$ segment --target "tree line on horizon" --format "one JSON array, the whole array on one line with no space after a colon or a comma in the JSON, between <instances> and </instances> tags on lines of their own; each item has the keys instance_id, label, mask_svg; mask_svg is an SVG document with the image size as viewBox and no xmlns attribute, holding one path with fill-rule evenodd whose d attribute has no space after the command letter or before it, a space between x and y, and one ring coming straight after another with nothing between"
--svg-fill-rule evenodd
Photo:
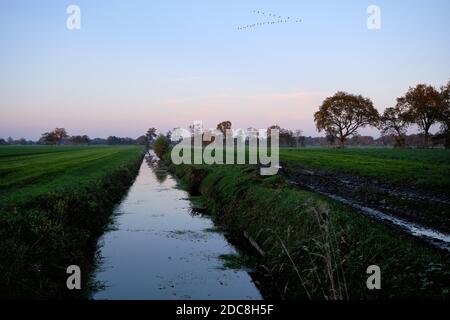
<instances>
[{"instance_id":1,"label":"tree line on horizon","mask_svg":"<svg viewBox=\"0 0 450 320\"><path fill-rule=\"evenodd\" d=\"M386 108L382 115L378 112L369 98L340 91L334 95L325 99L319 109L314 115L314 121L319 132L325 132L326 137L304 137L301 130L287 130L275 124L266 129L269 137L270 131L275 129L279 130L280 146L289 147L320 146L333 146L344 147L345 145L362 146L426 147L442 145L450 149L450 79L447 84L438 89L426 84L420 84L415 87L410 87L405 95L398 98L395 106ZM171 131L157 135L157 128L149 128L146 134L136 138L110 136L106 139L100 138L91 139L86 135L69 136L65 128L57 128L52 131L43 133L38 142L29 141L23 138L15 140L10 137L6 140L0 138L0 145L27 145L31 144L50 145L144 145L150 148L158 139L165 146L171 144ZM375 139L370 136L359 136L358 130L367 126L377 127L381 133L381 138ZM228 121L222 121L217 125L216 129L224 134L228 130L232 130L232 123ZM421 130L419 134L406 135L408 128L414 124ZM430 133L431 126L440 124L440 132L434 135ZM204 130L190 125L191 136L197 130ZM257 131L253 128L247 128L248 132Z\"/></svg>"},{"instance_id":2,"label":"tree line on horizon","mask_svg":"<svg viewBox=\"0 0 450 320\"><path fill-rule=\"evenodd\" d=\"M135 139L128 137L124 137L110 136L105 139L103 138L95 138L91 139L88 135L74 135L72 136L68 134L66 128L55 128L54 130L43 133L38 141L27 140L23 138L16 140L11 137L5 140L0 138L0 145L148 145L156 136L156 129L152 128L145 134Z\"/></svg>"}]
</instances>

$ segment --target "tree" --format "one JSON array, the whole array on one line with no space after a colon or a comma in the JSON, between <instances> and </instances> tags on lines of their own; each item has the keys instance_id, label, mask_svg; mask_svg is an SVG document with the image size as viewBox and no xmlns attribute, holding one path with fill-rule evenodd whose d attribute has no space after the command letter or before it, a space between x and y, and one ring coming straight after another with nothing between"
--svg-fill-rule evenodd
<instances>
[{"instance_id":1,"label":"tree","mask_svg":"<svg viewBox=\"0 0 450 320\"><path fill-rule=\"evenodd\" d=\"M441 130L440 135L444 138L445 142L445 146L447 149L450 148L450 79L446 86L442 87L441 90L441 97L443 104L444 109L440 117L439 116L439 120L441 124Z\"/></svg>"},{"instance_id":2,"label":"tree","mask_svg":"<svg viewBox=\"0 0 450 320\"><path fill-rule=\"evenodd\" d=\"M160 158L169 150L170 146L170 140L164 135L159 135L159 136L155 141L153 144L153 149L156 155Z\"/></svg>"},{"instance_id":3,"label":"tree","mask_svg":"<svg viewBox=\"0 0 450 320\"><path fill-rule=\"evenodd\" d=\"M328 134L331 133L335 134L339 139L341 148L345 146L345 141L349 136L357 134L357 130L368 125L375 125L378 123L379 117L378 111L375 109L371 100L360 95L355 95L342 92L338 92L333 96L326 99L320 107L319 111L315 113L314 118L318 132L324 131Z\"/></svg>"},{"instance_id":4,"label":"tree","mask_svg":"<svg viewBox=\"0 0 450 320\"><path fill-rule=\"evenodd\" d=\"M53 133L57 140L58 144L61 144L64 139L69 137L66 131L66 129L62 128L55 128L53 131Z\"/></svg>"},{"instance_id":5,"label":"tree","mask_svg":"<svg viewBox=\"0 0 450 320\"><path fill-rule=\"evenodd\" d=\"M57 128L50 132L43 133L39 141L42 144L53 145L58 144L62 144L63 140L69 137L65 129L63 128Z\"/></svg>"},{"instance_id":6,"label":"tree","mask_svg":"<svg viewBox=\"0 0 450 320\"><path fill-rule=\"evenodd\" d=\"M109 145L133 145L135 144L135 140L131 138L127 137L122 137L110 136L106 139L106 143Z\"/></svg>"},{"instance_id":7,"label":"tree","mask_svg":"<svg viewBox=\"0 0 450 320\"><path fill-rule=\"evenodd\" d=\"M409 123L407 118L405 114L405 110L402 110L402 105L398 105L393 108L387 108L384 112L380 119L380 125L379 127L383 136L389 135L393 135L395 140L395 147L405 147L405 137Z\"/></svg>"},{"instance_id":8,"label":"tree","mask_svg":"<svg viewBox=\"0 0 450 320\"><path fill-rule=\"evenodd\" d=\"M88 145L90 142L90 138L86 135L82 135L84 136L71 136L69 139L70 143L74 145Z\"/></svg>"},{"instance_id":9,"label":"tree","mask_svg":"<svg viewBox=\"0 0 450 320\"><path fill-rule=\"evenodd\" d=\"M268 126L266 133L266 138L270 145L271 141L272 133L273 130L277 130L280 138L280 134L281 128L279 125L273 125L269 127ZM281 144L280 140L279 143L280 144Z\"/></svg>"},{"instance_id":10,"label":"tree","mask_svg":"<svg viewBox=\"0 0 450 320\"><path fill-rule=\"evenodd\" d=\"M47 132L42 134L40 139L39 142L40 144L51 145L55 145L59 143L59 139L53 131L51 132Z\"/></svg>"},{"instance_id":11,"label":"tree","mask_svg":"<svg viewBox=\"0 0 450 320\"><path fill-rule=\"evenodd\" d=\"M425 147L429 147L429 132L432 126L441 118L445 108L442 98L442 94L432 86L424 84L420 84L413 88L409 88L408 92L404 96L397 99L397 105L405 110L405 115L409 122L417 124L424 134L425 139L424 143Z\"/></svg>"},{"instance_id":12,"label":"tree","mask_svg":"<svg viewBox=\"0 0 450 320\"><path fill-rule=\"evenodd\" d=\"M170 129L165 135L168 140L171 141L172 136L172 132Z\"/></svg>"},{"instance_id":13,"label":"tree","mask_svg":"<svg viewBox=\"0 0 450 320\"><path fill-rule=\"evenodd\" d=\"M365 136L355 135L351 138L350 143L350 144L358 146L370 146L374 144L374 140L373 137L369 136Z\"/></svg>"},{"instance_id":14,"label":"tree","mask_svg":"<svg viewBox=\"0 0 450 320\"><path fill-rule=\"evenodd\" d=\"M278 130L279 133L281 131L281 127L278 125L273 125L267 128L267 137L269 138L271 136L272 130Z\"/></svg>"},{"instance_id":15,"label":"tree","mask_svg":"<svg viewBox=\"0 0 450 320\"><path fill-rule=\"evenodd\" d=\"M279 136L279 142L280 146L293 146L295 143L294 134L291 130L281 128L279 125L271 125L267 130L267 137L270 141L272 130L278 130Z\"/></svg>"},{"instance_id":16,"label":"tree","mask_svg":"<svg viewBox=\"0 0 450 320\"><path fill-rule=\"evenodd\" d=\"M222 136L226 136L226 132L227 130L231 130L232 126L232 123L229 121L223 121L217 125L217 130L218 130L224 135Z\"/></svg>"},{"instance_id":17,"label":"tree","mask_svg":"<svg viewBox=\"0 0 450 320\"><path fill-rule=\"evenodd\" d=\"M282 128L279 133L279 142L281 146L286 146L291 147L295 145L295 141L294 134L291 130L285 129Z\"/></svg>"},{"instance_id":18,"label":"tree","mask_svg":"<svg viewBox=\"0 0 450 320\"><path fill-rule=\"evenodd\" d=\"M147 141L146 143L148 149L154 142L157 135L156 133L157 129L152 127L153 128L149 128L146 134Z\"/></svg>"},{"instance_id":19,"label":"tree","mask_svg":"<svg viewBox=\"0 0 450 320\"><path fill-rule=\"evenodd\" d=\"M334 146L336 142L337 138L337 134L331 128L328 130L326 130L326 134L325 138L328 145L330 146Z\"/></svg>"},{"instance_id":20,"label":"tree","mask_svg":"<svg viewBox=\"0 0 450 320\"><path fill-rule=\"evenodd\" d=\"M147 142L148 140L146 135L142 135L137 138L136 137L135 144L140 145L147 145Z\"/></svg>"},{"instance_id":21,"label":"tree","mask_svg":"<svg viewBox=\"0 0 450 320\"><path fill-rule=\"evenodd\" d=\"M293 135L294 135L295 140L297 148L306 146L305 145L305 137L303 135L303 131L301 130L296 130Z\"/></svg>"},{"instance_id":22,"label":"tree","mask_svg":"<svg viewBox=\"0 0 450 320\"><path fill-rule=\"evenodd\" d=\"M110 145L119 145L120 143L120 138L119 138L115 136L109 136L106 140L107 144Z\"/></svg>"},{"instance_id":23,"label":"tree","mask_svg":"<svg viewBox=\"0 0 450 320\"><path fill-rule=\"evenodd\" d=\"M21 138L15 142L16 144L21 145L27 145L27 140L25 138Z\"/></svg>"},{"instance_id":24,"label":"tree","mask_svg":"<svg viewBox=\"0 0 450 320\"><path fill-rule=\"evenodd\" d=\"M0 145L7 145L7 143L4 139L0 138Z\"/></svg>"},{"instance_id":25,"label":"tree","mask_svg":"<svg viewBox=\"0 0 450 320\"><path fill-rule=\"evenodd\" d=\"M269 127L268 126L266 133L267 139L270 140L272 133L273 130L277 130L280 135L281 130L282 130L280 126L278 125L273 125Z\"/></svg>"}]
</instances>

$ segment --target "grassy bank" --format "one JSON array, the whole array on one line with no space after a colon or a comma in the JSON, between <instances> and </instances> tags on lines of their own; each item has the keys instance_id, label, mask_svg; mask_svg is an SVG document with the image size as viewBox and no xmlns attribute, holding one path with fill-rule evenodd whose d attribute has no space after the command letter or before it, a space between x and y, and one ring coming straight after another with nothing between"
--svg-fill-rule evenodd
<instances>
[{"instance_id":1,"label":"grassy bank","mask_svg":"<svg viewBox=\"0 0 450 320\"><path fill-rule=\"evenodd\" d=\"M280 177L261 177L255 167L241 166L172 166L171 169L194 194L200 194L206 207L217 223L224 227L246 247L250 247L257 258L258 272L263 275L267 295L291 299L360 299L417 298L448 299L450 286L450 256L430 248L407 236L399 234L380 224L369 219L346 207L312 193L292 188ZM382 273L382 290L369 291L366 286L367 269L371 264L380 266Z\"/></svg>"},{"instance_id":2,"label":"grassy bank","mask_svg":"<svg viewBox=\"0 0 450 320\"><path fill-rule=\"evenodd\" d=\"M432 188L450 194L450 150L440 149L403 149L381 148L348 148L344 149L322 148L306 148L302 149L280 149L280 160L297 163L319 169L329 170L342 173L347 173L380 179L385 181L404 185L415 186L422 188Z\"/></svg>"},{"instance_id":3,"label":"grassy bank","mask_svg":"<svg viewBox=\"0 0 450 320\"><path fill-rule=\"evenodd\" d=\"M92 264L96 241L109 221L113 207L122 197L136 176L144 151L142 147L1 147L0 153L0 254L2 258L0 264L0 296L10 298L51 298L80 297L84 292L66 290L66 270L67 266L74 264L81 267L84 285Z\"/></svg>"}]
</instances>

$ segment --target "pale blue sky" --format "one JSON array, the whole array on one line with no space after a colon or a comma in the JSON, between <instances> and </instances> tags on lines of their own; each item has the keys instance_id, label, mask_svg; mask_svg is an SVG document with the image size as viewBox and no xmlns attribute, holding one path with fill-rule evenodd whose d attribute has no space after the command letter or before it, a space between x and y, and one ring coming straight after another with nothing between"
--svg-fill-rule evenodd
<instances>
[{"instance_id":1,"label":"pale blue sky","mask_svg":"<svg viewBox=\"0 0 450 320\"><path fill-rule=\"evenodd\" d=\"M245 128L250 126L262 128L275 123L291 129L303 129L307 135L317 135L312 117L323 99L339 90L362 94L371 98L380 111L395 103L395 98L404 93L408 87L423 82L439 86L445 84L450 76L450 0L400 0L232 1L179 1L99 0L47 1L0 0L0 137L14 136L37 139L41 133L58 126L66 127L70 133L97 136L119 135L137 137L151 125L166 130L179 126L186 127L195 120L203 120L208 127L222 120L231 120L235 127ZM301 19L302 23L289 23L267 26L239 31L237 27L268 20L261 15L254 15L253 9ZM66 27L66 8L71 3L81 7L81 31L69 31ZM381 7L382 27L380 31L371 31L366 28L367 8L371 3ZM377 134L372 129L361 133Z\"/></svg>"}]
</instances>

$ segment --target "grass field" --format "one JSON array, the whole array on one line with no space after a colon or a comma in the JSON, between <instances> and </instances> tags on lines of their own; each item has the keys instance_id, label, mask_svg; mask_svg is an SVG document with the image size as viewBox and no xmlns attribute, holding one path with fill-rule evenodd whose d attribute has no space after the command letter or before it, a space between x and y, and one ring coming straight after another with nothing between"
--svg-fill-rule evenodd
<instances>
[{"instance_id":1,"label":"grass field","mask_svg":"<svg viewBox=\"0 0 450 320\"><path fill-rule=\"evenodd\" d=\"M298 163L315 168L359 175L368 177L377 178L390 182L401 184L408 184L420 187L438 189L448 193L450 189L450 150L438 149L403 149L381 148L351 148L341 149L319 148L305 148L303 149L280 149L280 156L281 160Z\"/></svg>"},{"instance_id":2,"label":"grass field","mask_svg":"<svg viewBox=\"0 0 450 320\"><path fill-rule=\"evenodd\" d=\"M0 207L22 204L37 196L67 188L79 188L87 186L105 176L110 172L136 159L136 156L142 153L142 147L62 147L40 146L33 146L29 147L0 147Z\"/></svg>"},{"instance_id":3,"label":"grass field","mask_svg":"<svg viewBox=\"0 0 450 320\"><path fill-rule=\"evenodd\" d=\"M346 299L360 299L419 298L448 299L450 290L449 273L450 260L447 254L369 218L346 206L312 192L292 187L283 175L262 177L254 166L241 166L169 165L172 171L183 180L187 188L200 197L195 197L213 216L215 220L242 243L248 243L246 238L250 237L266 255L254 264L263 267L260 271L265 279L271 279L269 286L277 289L282 297L290 299ZM325 148L280 149L280 159L286 162L300 164L312 168L367 177L400 185L412 185L420 188L448 192L450 185L450 151L439 149L430 150L416 149L360 148L333 149ZM383 291L368 291L365 285L366 268L374 264L380 266L383 273Z\"/></svg>"},{"instance_id":4,"label":"grass field","mask_svg":"<svg viewBox=\"0 0 450 320\"><path fill-rule=\"evenodd\" d=\"M0 254L2 258L0 264L0 296L42 298L81 294L68 292L65 287L65 267L74 263L87 270L92 262L97 237L102 233L110 218L113 206L121 199L136 175L143 156L144 147L62 147L38 146L16 147L0 147Z\"/></svg>"},{"instance_id":5,"label":"grass field","mask_svg":"<svg viewBox=\"0 0 450 320\"><path fill-rule=\"evenodd\" d=\"M366 298L418 297L449 298L450 262L448 256L373 221L346 207L313 193L290 187L282 176L261 177L254 166L172 166L172 170L187 182L191 190L202 195L209 211L234 234L249 234L267 254L259 264L264 266L266 274L274 277L280 295L286 298ZM66 266L76 263L84 270L91 268L96 242L111 218L112 209L132 183L142 159L143 147L54 147L40 146L18 147L0 147L0 280L0 297L78 297L79 292L68 292L65 287ZM395 183L408 184L448 191L450 184L450 152L446 150L402 150L378 148L350 148L341 150L318 148L282 149L280 155L282 160L322 169L378 178ZM366 267L372 264L380 265L383 271L383 291L368 292L365 287Z\"/></svg>"}]
</instances>

